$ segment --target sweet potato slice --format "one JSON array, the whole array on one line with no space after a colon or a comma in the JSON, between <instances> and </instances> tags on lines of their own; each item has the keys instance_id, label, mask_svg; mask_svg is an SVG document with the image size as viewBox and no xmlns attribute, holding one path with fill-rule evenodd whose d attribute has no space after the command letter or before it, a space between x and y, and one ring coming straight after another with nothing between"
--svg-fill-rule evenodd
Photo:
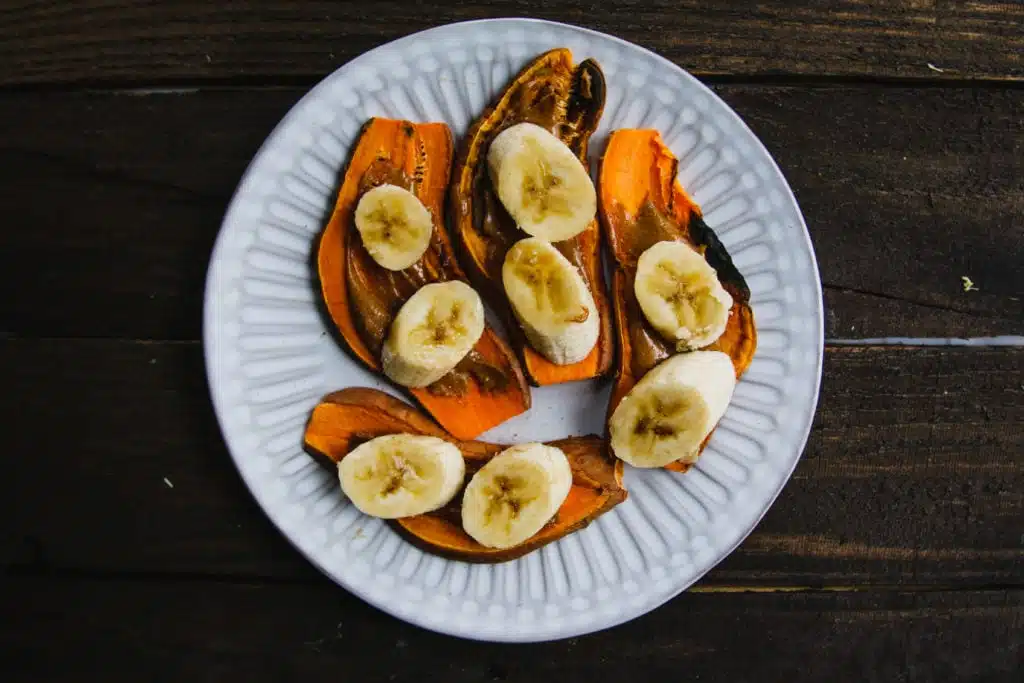
<instances>
[{"instance_id":1,"label":"sweet potato slice","mask_svg":"<svg viewBox=\"0 0 1024 683\"><path fill-rule=\"evenodd\" d=\"M734 300L725 332L709 349L722 351L731 357L737 378L747 369L754 355L757 337L747 284L713 230L704 221L700 209L686 193L676 179L678 162L654 130L623 129L612 132L601 162L598 191L599 209L607 240L614 258L613 305L620 351L613 390L608 409L609 417L619 402L648 371L676 351L647 322L635 298L633 284L639 256L656 242L668 240L684 241L700 250ZM683 471L689 466L679 462L668 465L668 469Z\"/></svg>"},{"instance_id":2,"label":"sweet potato slice","mask_svg":"<svg viewBox=\"0 0 1024 683\"><path fill-rule=\"evenodd\" d=\"M622 463L611 457L603 440L595 436L569 438L551 442L566 453L573 471L573 485L567 498L552 520L524 544L510 549L493 549L480 545L464 532L461 525L461 491L447 507L431 513L391 521L392 526L409 540L426 551L459 560L482 563L495 563L515 559L583 527L598 516L626 499L627 494L622 485ZM460 441L431 420L398 399L377 390L356 388L342 390L328 395L314 409L307 425L304 440L305 449L320 461L329 464L337 463L359 444L378 436L397 433L423 434L445 439L457 445L465 457L467 468L466 481L493 456L506 446L476 441Z\"/></svg>"},{"instance_id":3,"label":"sweet potato slice","mask_svg":"<svg viewBox=\"0 0 1024 683\"><path fill-rule=\"evenodd\" d=\"M450 193L450 208L454 230L453 236L473 283L497 310L502 310L528 379L536 385L547 385L602 376L610 368L613 350L613 336L600 253L600 228L596 218L579 236L554 244L580 271L592 292L601 320L601 330L595 347L587 357L574 364L562 366L552 363L531 348L511 312L502 285L501 270L508 247L526 236L504 209L492 187L486 166L487 151L492 140L506 127L525 122L540 125L560 138L586 165L589 138L597 127L605 99L604 77L597 63L589 59L575 66L569 49L555 49L543 54L527 65L470 128L457 156Z\"/></svg>"},{"instance_id":4,"label":"sweet potato slice","mask_svg":"<svg viewBox=\"0 0 1024 683\"><path fill-rule=\"evenodd\" d=\"M403 303L425 283L466 278L457 261L443 222L444 198L449 178L453 147L450 129L443 123L421 123L375 118L365 124L349 160L332 216L322 233L317 252L318 274L325 307L341 338L354 356L370 369L380 371L380 350L388 328ZM419 403L452 433L467 440L528 409L530 402L529 390L516 356L489 325L474 349L461 365L430 387L409 390ZM419 262L402 271L390 271L379 266L364 248L354 224L354 209L363 192L386 182L410 189L423 203L434 217L434 230L429 247Z\"/></svg>"}]
</instances>

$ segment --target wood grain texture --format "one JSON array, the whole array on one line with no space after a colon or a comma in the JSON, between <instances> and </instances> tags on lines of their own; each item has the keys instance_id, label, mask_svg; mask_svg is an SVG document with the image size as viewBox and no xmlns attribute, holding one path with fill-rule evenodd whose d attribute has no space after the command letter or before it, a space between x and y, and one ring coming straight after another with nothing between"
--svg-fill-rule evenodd
<instances>
[{"instance_id":1,"label":"wood grain texture","mask_svg":"<svg viewBox=\"0 0 1024 683\"><path fill-rule=\"evenodd\" d=\"M506 16L530 16L567 22L600 30L650 48L698 74L767 75L785 74L964 79L980 78L1014 80L1024 78L1024 8L1019 3L842 1L803 0L771 3L679 0L623 0L594 11L590 2L555 0L542 4L516 0L480 0L446 4L382 0L369 7L363 2L293 2L274 0L215 3L186 0L162 3L89 0L72 4L41 2L8 3L0 15L0 85L35 84L98 84L225 81L248 82L313 81L369 49L416 31L457 21Z\"/></svg>"},{"instance_id":2,"label":"wood grain texture","mask_svg":"<svg viewBox=\"0 0 1024 683\"><path fill-rule=\"evenodd\" d=\"M937 583L955 577L966 582L1020 583L1024 546L1021 523L1024 516L1024 350L840 348L827 351L822 391L815 423L803 457L790 483L747 542L717 568L718 577L738 583L777 578L817 586L845 582ZM836 568L857 557L837 573Z\"/></svg>"},{"instance_id":3,"label":"wood grain texture","mask_svg":"<svg viewBox=\"0 0 1024 683\"><path fill-rule=\"evenodd\" d=\"M641 670L645 679L679 676L701 681L993 681L1017 681L1024 642L1024 592L880 592L712 595L687 593L635 621L597 634L551 643L514 646L468 642L419 630L379 612L324 580L313 586L241 585L165 581L119 582L80 580L10 579L0 586L6 617L0 626L0 650L8 683L97 679L108 681L271 681L332 679L340 674L363 683L444 681L450 683L490 681L532 683L572 676L572 680L634 679Z\"/></svg>"},{"instance_id":4,"label":"wood grain texture","mask_svg":"<svg viewBox=\"0 0 1024 683\"><path fill-rule=\"evenodd\" d=\"M833 339L1022 335L1024 326L1024 4L947 1L809 0L771 3L676 0L626 0L601 7L575 0L430 3L272 0L62 3L19 0L0 4L0 265L6 294L0 304L0 372L5 390L8 467L0 482L0 677L5 681L272 681L341 676L357 681L532 681L672 676L704 681L1018 681L1024 662L1024 349L829 347L819 409L805 454L790 482L752 535L693 589L632 623L591 636L535 646L472 645L417 629L379 612L325 579L288 544L251 498L230 461L210 407L199 338L204 273L224 210L244 169L265 137L311 84L370 48L425 28L467 19L530 15L593 27L652 49L708 81L765 142L796 191L816 246L826 296L826 336ZM979 290L964 293L960 277L969 276Z\"/></svg>"},{"instance_id":5,"label":"wood grain texture","mask_svg":"<svg viewBox=\"0 0 1024 683\"><path fill-rule=\"evenodd\" d=\"M984 336L979 318L1001 319L1007 331L1024 334L1024 198L1024 93L969 90L912 91L850 88L792 89L718 89L725 100L736 108L778 161L802 206L814 242L824 285L830 290L826 337L875 338L874 331L891 324L898 330L899 319L913 311L942 310L969 336ZM864 295L876 295L872 306L847 312L842 309ZM926 324L920 333L906 336L954 336ZM979 289L965 293L961 277L968 275Z\"/></svg>"},{"instance_id":6,"label":"wood grain texture","mask_svg":"<svg viewBox=\"0 0 1024 683\"><path fill-rule=\"evenodd\" d=\"M835 586L856 583L894 585L1022 585L1021 521L1024 512L1024 349L972 349L838 348L826 353L825 378L818 416L804 457L791 481L752 536L704 580L707 585ZM10 401L9 451L16 454L0 484L0 555L9 566L30 573L73 571L157 574L176 573L308 581L317 575L277 533L248 496L219 437L207 397L199 345L88 340L27 340L0 342L0 369ZM29 427L31 419L48 428Z\"/></svg>"},{"instance_id":7,"label":"wood grain texture","mask_svg":"<svg viewBox=\"0 0 1024 683\"><path fill-rule=\"evenodd\" d=\"M811 231L826 288L826 337L859 338L894 336L983 336L1024 333L1024 222L1024 91L919 89L859 87L813 88L718 86L719 93L745 118L778 160L795 191ZM168 95L11 93L0 100L0 199L5 207L5 229L0 232L0 268L20 296L3 302L2 331L8 335L196 339L200 330L202 281L212 244L233 188L265 136L304 91L289 88L198 91ZM969 275L980 290L963 292L962 275Z\"/></svg>"}]
</instances>

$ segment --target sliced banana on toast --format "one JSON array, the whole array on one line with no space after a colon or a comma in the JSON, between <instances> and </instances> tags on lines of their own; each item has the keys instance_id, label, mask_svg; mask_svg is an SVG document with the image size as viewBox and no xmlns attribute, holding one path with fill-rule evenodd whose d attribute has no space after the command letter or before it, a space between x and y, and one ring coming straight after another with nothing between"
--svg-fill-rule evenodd
<instances>
[{"instance_id":1,"label":"sliced banana on toast","mask_svg":"<svg viewBox=\"0 0 1024 683\"><path fill-rule=\"evenodd\" d=\"M400 385L413 388L424 387L438 380L453 369L474 347L484 331L485 317L482 301L476 291L460 280L424 285L404 303L392 322L382 350L382 368L385 375Z\"/></svg>"},{"instance_id":2,"label":"sliced banana on toast","mask_svg":"<svg viewBox=\"0 0 1024 683\"><path fill-rule=\"evenodd\" d=\"M475 474L466 487L462 503L462 520L464 531L482 545L493 548L511 548L524 542L542 529L553 517L567 497L572 485L572 470L564 452L555 447L539 443L529 443L510 447L494 457Z\"/></svg>"},{"instance_id":3,"label":"sliced banana on toast","mask_svg":"<svg viewBox=\"0 0 1024 683\"><path fill-rule=\"evenodd\" d=\"M354 221L364 246L374 261L384 268L395 271L407 268L416 263L428 248L433 230L433 221L430 212L414 194L396 185L384 184L369 190L360 199L355 210Z\"/></svg>"},{"instance_id":4,"label":"sliced banana on toast","mask_svg":"<svg viewBox=\"0 0 1024 683\"><path fill-rule=\"evenodd\" d=\"M357 508L365 514L386 519L393 519L418 515L435 510L449 503L461 488L465 475L465 464L461 451L453 444L437 437L405 434L395 434L378 437L360 445L339 462L338 469L342 490Z\"/></svg>"},{"instance_id":5,"label":"sliced banana on toast","mask_svg":"<svg viewBox=\"0 0 1024 683\"><path fill-rule=\"evenodd\" d=\"M648 322L667 340L675 344L678 352L706 347L718 339L726 328L733 299L720 282L717 273L700 253L686 243L675 241L661 241L645 250L639 257L634 284L634 291L639 305Z\"/></svg>"},{"instance_id":6,"label":"sliced banana on toast","mask_svg":"<svg viewBox=\"0 0 1024 683\"><path fill-rule=\"evenodd\" d=\"M674 461L695 462L703 442L715 427L727 408L736 383L734 367L729 356L719 351L696 351L673 356L658 365L644 376L620 402L609 419L609 433L612 450L617 457L634 466L645 468L662 467Z\"/></svg>"},{"instance_id":7,"label":"sliced banana on toast","mask_svg":"<svg viewBox=\"0 0 1024 683\"><path fill-rule=\"evenodd\" d=\"M551 244L539 238L527 238L516 243L507 252L502 271L503 284L511 307L530 343L535 350L553 363L563 365L575 363L585 358L597 342L600 332L600 317L591 292L578 270Z\"/></svg>"},{"instance_id":8,"label":"sliced banana on toast","mask_svg":"<svg viewBox=\"0 0 1024 683\"><path fill-rule=\"evenodd\" d=\"M492 184L502 204L523 231L533 236L552 242L566 240L582 232L595 217L597 204L596 191L587 169L576 155L560 140L542 127L529 123L521 123L509 127L497 135L489 146L487 160Z\"/></svg>"}]
</instances>

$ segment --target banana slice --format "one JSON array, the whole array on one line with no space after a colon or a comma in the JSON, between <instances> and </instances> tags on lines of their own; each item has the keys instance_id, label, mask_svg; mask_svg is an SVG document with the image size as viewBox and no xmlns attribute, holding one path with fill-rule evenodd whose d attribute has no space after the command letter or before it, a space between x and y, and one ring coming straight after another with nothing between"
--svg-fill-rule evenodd
<instances>
[{"instance_id":1,"label":"banana slice","mask_svg":"<svg viewBox=\"0 0 1024 683\"><path fill-rule=\"evenodd\" d=\"M338 466L342 490L357 508L367 515L388 519L412 516L438 509L452 500L462 485L465 475L465 462L459 449L453 444L435 437L404 434L380 436L358 446L342 459Z\"/></svg>"},{"instance_id":2,"label":"banana slice","mask_svg":"<svg viewBox=\"0 0 1024 683\"><path fill-rule=\"evenodd\" d=\"M631 465L644 468L661 467L677 460L695 462L702 443L723 415L731 399L736 380L732 363L728 355L718 351L695 351L670 357L646 374L620 402L609 421L610 442L615 455Z\"/></svg>"},{"instance_id":3,"label":"banana slice","mask_svg":"<svg viewBox=\"0 0 1024 683\"><path fill-rule=\"evenodd\" d=\"M564 143L545 129L531 123L520 123L504 130L493 140L488 150L488 166L492 183L502 204L522 230L533 236L554 242L571 238L583 231L596 215L596 191L586 167Z\"/></svg>"},{"instance_id":4,"label":"banana slice","mask_svg":"<svg viewBox=\"0 0 1024 683\"><path fill-rule=\"evenodd\" d=\"M361 236L363 244L374 261L386 269L395 271L407 268L417 262L427 249L432 235L433 223L430 212L414 194L398 186L386 184L370 189L360 198L355 211L355 225Z\"/></svg>"},{"instance_id":5,"label":"banana slice","mask_svg":"<svg viewBox=\"0 0 1024 683\"><path fill-rule=\"evenodd\" d=\"M651 246L639 256L634 286L636 298L646 319L666 340L675 343L678 351L702 348L716 341L725 330L733 300L720 282L716 272L699 253L685 243L673 241L662 241Z\"/></svg>"},{"instance_id":6,"label":"banana slice","mask_svg":"<svg viewBox=\"0 0 1024 683\"><path fill-rule=\"evenodd\" d=\"M558 448L538 443L529 443L510 447L496 456L477 472L466 487L462 504L462 521L464 530L481 545L494 548L508 548L521 544L535 534L553 517L568 495L572 482L572 471L565 454Z\"/></svg>"},{"instance_id":7,"label":"banana slice","mask_svg":"<svg viewBox=\"0 0 1024 683\"><path fill-rule=\"evenodd\" d=\"M384 374L398 384L413 388L426 386L438 380L450 371L468 354L482 335L485 325L484 308L479 295L468 285L460 281L426 284L405 302L392 322L382 350L382 367Z\"/></svg>"},{"instance_id":8,"label":"banana slice","mask_svg":"<svg viewBox=\"0 0 1024 683\"><path fill-rule=\"evenodd\" d=\"M553 363L563 365L575 363L585 358L597 342L600 329L599 314L591 292L577 269L551 244L539 238L527 238L516 243L507 251L502 270L503 284L510 304L532 347Z\"/></svg>"}]
</instances>

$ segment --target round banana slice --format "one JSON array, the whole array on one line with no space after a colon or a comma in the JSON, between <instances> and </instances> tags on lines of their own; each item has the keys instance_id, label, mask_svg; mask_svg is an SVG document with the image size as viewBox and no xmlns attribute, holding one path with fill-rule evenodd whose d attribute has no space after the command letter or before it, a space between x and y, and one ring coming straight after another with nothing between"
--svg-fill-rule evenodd
<instances>
[{"instance_id":1,"label":"round banana slice","mask_svg":"<svg viewBox=\"0 0 1024 683\"><path fill-rule=\"evenodd\" d=\"M701 444L722 417L731 399L736 380L733 365L728 355L718 351L696 351L673 356L659 364L638 382L616 408L609 421L610 442L614 455L630 464L641 468L661 467L677 460L688 462L696 461Z\"/></svg>"},{"instance_id":2,"label":"round banana slice","mask_svg":"<svg viewBox=\"0 0 1024 683\"><path fill-rule=\"evenodd\" d=\"M552 244L537 238L528 238L519 241L508 250L503 265L502 275L505 291L511 306L532 347L552 363L563 365L579 362L586 357L597 342L600 329L599 314L591 292L577 269Z\"/></svg>"},{"instance_id":3,"label":"round banana slice","mask_svg":"<svg viewBox=\"0 0 1024 683\"><path fill-rule=\"evenodd\" d=\"M572 482L572 471L565 454L558 448L538 443L529 443L510 447L496 456L477 472L466 486L462 504L462 521L464 530L481 545L494 548L508 548L521 544L535 534L553 517L568 495Z\"/></svg>"},{"instance_id":4,"label":"round banana slice","mask_svg":"<svg viewBox=\"0 0 1024 683\"><path fill-rule=\"evenodd\" d=\"M497 135L488 149L488 166L492 183L501 202L522 230L531 235L553 242L571 238L583 231L596 215L596 191L586 167L564 143L545 129L531 123L521 123L509 127Z\"/></svg>"},{"instance_id":5,"label":"round banana slice","mask_svg":"<svg viewBox=\"0 0 1024 683\"><path fill-rule=\"evenodd\" d=\"M465 478L465 462L456 445L435 437L404 434L394 434L375 438L357 447L342 459L338 466L340 483L344 493L360 511L371 516L388 519L412 516L438 509L451 501L459 490Z\"/></svg>"},{"instance_id":6,"label":"round banana slice","mask_svg":"<svg viewBox=\"0 0 1024 683\"><path fill-rule=\"evenodd\" d=\"M662 241L653 245L642 253L638 261L634 290L639 305L648 322L667 340L674 343L679 351L705 347L717 340L725 330L733 300L720 282L716 272L699 253L685 243L673 241Z\"/></svg>"},{"instance_id":7,"label":"round banana slice","mask_svg":"<svg viewBox=\"0 0 1024 683\"><path fill-rule=\"evenodd\" d=\"M363 244L374 261L386 269L395 271L407 268L416 263L428 248L433 230L433 222L430 212L414 194L398 186L386 184L370 189L360 198L355 211L355 225L361 236Z\"/></svg>"},{"instance_id":8,"label":"round banana slice","mask_svg":"<svg viewBox=\"0 0 1024 683\"><path fill-rule=\"evenodd\" d=\"M413 388L426 386L438 380L450 371L470 352L482 335L485 325L484 308L479 295L468 285L459 280L425 285L404 303L392 323L382 350L382 368L385 375L400 385Z\"/></svg>"}]
</instances>

